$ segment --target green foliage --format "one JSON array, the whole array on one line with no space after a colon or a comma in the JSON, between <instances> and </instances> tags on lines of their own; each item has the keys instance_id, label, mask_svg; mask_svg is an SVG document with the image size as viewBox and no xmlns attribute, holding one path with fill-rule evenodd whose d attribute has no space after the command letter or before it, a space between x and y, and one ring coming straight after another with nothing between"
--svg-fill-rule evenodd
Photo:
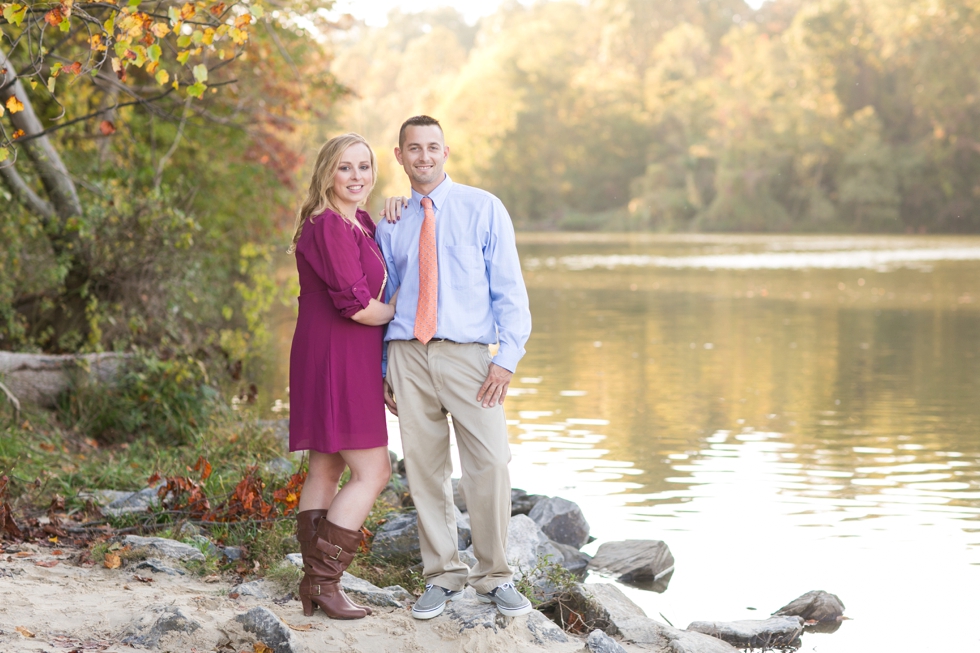
<instances>
[{"instance_id":1,"label":"green foliage","mask_svg":"<svg viewBox=\"0 0 980 653\"><path fill-rule=\"evenodd\" d=\"M478 24L475 38L454 26L448 13L401 16L388 27L365 31L343 42L335 70L356 93L343 109L361 121L369 141L390 144L403 118L423 111L443 120L452 155L447 168L457 181L481 186L502 197L520 227L533 229L791 231L980 231L980 99L980 81L970 63L980 57L980 8L966 0L915 2L843 0L770 0L754 10L741 0L591 0L587 2L510 3ZM404 174L382 155L384 193L404 194ZM417 76L419 53L430 53L435 41L447 52L431 75Z\"/></svg>"},{"instance_id":2,"label":"green foliage","mask_svg":"<svg viewBox=\"0 0 980 653\"><path fill-rule=\"evenodd\" d=\"M82 382L75 385L60 402L60 419L67 426L103 444L124 442L147 438L161 445L190 444L200 432L208 426L208 418L217 407L218 391L211 385L203 362L186 355L164 361L152 355L141 353L126 362L124 374L113 384Z\"/></svg>"},{"instance_id":3,"label":"green foliage","mask_svg":"<svg viewBox=\"0 0 980 653\"><path fill-rule=\"evenodd\" d=\"M539 609L559 602L568 596L573 586L578 582L578 578L563 566L552 560L551 554L538 557L533 567L529 569L520 568L521 578L515 583L515 587Z\"/></svg>"}]
</instances>

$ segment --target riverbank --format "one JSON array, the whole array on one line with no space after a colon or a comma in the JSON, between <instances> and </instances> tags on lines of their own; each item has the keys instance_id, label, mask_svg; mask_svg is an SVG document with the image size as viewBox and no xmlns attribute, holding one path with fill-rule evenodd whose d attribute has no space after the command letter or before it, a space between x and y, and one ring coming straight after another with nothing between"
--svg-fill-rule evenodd
<instances>
[{"instance_id":1,"label":"riverbank","mask_svg":"<svg viewBox=\"0 0 980 653\"><path fill-rule=\"evenodd\" d=\"M472 597L457 601L441 616L425 622L413 619L409 607L373 607L375 613L361 620L345 621L330 620L320 613L304 618L299 601L279 597L261 598L234 591L235 586L226 579L152 571L125 565L112 569L85 561L84 549L48 549L31 545L7 546L0 559L0 650L31 652L58 650L120 652L143 648L158 651L223 651L330 652L389 653L412 651L431 653L479 652L484 653L578 652L584 650L586 638L563 632L539 612L511 620L498 615L493 607L480 604ZM285 625L286 639L277 643L246 629L243 615L260 616L267 610ZM643 651L651 649L622 643L626 651Z\"/></svg>"}]
</instances>

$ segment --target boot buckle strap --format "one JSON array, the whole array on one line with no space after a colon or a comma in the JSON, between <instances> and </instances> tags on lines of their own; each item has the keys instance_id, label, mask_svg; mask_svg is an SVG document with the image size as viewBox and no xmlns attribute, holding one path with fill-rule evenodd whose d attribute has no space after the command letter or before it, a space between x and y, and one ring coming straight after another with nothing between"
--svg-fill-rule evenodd
<instances>
[{"instance_id":1,"label":"boot buckle strap","mask_svg":"<svg viewBox=\"0 0 980 653\"><path fill-rule=\"evenodd\" d=\"M321 596L320 585L311 585L310 587L310 591L309 596Z\"/></svg>"},{"instance_id":2,"label":"boot buckle strap","mask_svg":"<svg viewBox=\"0 0 980 653\"><path fill-rule=\"evenodd\" d=\"M331 560L337 561L339 559L340 555L344 553L343 548L335 544L332 544L332 546L335 546L337 550L334 556L330 556L325 556Z\"/></svg>"}]
</instances>

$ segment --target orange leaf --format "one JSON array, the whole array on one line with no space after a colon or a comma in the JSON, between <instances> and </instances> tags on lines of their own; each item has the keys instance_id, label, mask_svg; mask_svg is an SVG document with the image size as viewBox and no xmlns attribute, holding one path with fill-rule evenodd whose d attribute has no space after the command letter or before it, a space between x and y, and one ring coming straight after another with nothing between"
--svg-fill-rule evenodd
<instances>
[{"instance_id":1,"label":"orange leaf","mask_svg":"<svg viewBox=\"0 0 980 653\"><path fill-rule=\"evenodd\" d=\"M188 20L193 17L194 17L196 13L196 9L194 5L190 3L185 3L180 10L180 16L181 20Z\"/></svg>"},{"instance_id":2,"label":"orange leaf","mask_svg":"<svg viewBox=\"0 0 980 653\"><path fill-rule=\"evenodd\" d=\"M16 631L26 638L34 638L35 634L26 628L18 625L15 629Z\"/></svg>"},{"instance_id":3,"label":"orange leaf","mask_svg":"<svg viewBox=\"0 0 980 653\"><path fill-rule=\"evenodd\" d=\"M201 471L201 480L202 482L208 479L212 472L212 466L202 454L198 459L193 468L194 471Z\"/></svg>"},{"instance_id":4,"label":"orange leaf","mask_svg":"<svg viewBox=\"0 0 980 653\"><path fill-rule=\"evenodd\" d=\"M35 562L35 566L43 567L46 568L50 568L58 565L60 561L56 560L49 560L45 561L39 561Z\"/></svg>"},{"instance_id":5,"label":"orange leaf","mask_svg":"<svg viewBox=\"0 0 980 653\"><path fill-rule=\"evenodd\" d=\"M120 567L122 563L120 556L116 554L112 553L106 553L103 564L106 568L111 569L115 569Z\"/></svg>"},{"instance_id":6,"label":"orange leaf","mask_svg":"<svg viewBox=\"0 0 980 653\"><path fill-rule=\"evenodd\" d=\"M40 443L39 446L41 449L47 452L53 452L55 449L54 445L53 445L49 443Z\"/></svg>"},{"instance_id":7,"label":"orange leaf","mask_svg":"<svg viewBox=\"0 0 980 653\"><path fill-rule=\"evenodd\" d=\"M219 17L225 10L226 6L224 2L218 2L211 6L209 10L215 17Z\"/></svg>"},{"instance_id":8,"label":"orange leaf","mask_svg":"<svg viewBox=\"0 0 980 653\"><path fill-rule=\"evenodd\" d=\"M101 134L105 136L108 136L114 133L117 130L112 122L107 120L103 120L100 124L99 127Z\"/></svg>"},{"instance_id":9,"label":"orange leaf","mask_svg":"<svg viewBox=\"0 0 980 653\"><path fill-rule=\"evenodd\" d=\"M15 140L21 138L25 134L24 130L20 129L17 130L12 133L12 139Z\"/></svg>"},{"instance_id":10,"label":"orange leaf","mask_svg":"<svg viewBox=\"0 0 980 653\"><path fill-rule=\"evenodd\" d=\"M256 642L253 646L254 653L272 653L273 649L270 648L261 642Z\"/></svg>"},{"instance_id":11,"label":"orange leaf","mask_svg":"<svg viewBox=\"0 0 980 653\"><path fill-rule=\"evenodd\" d=\"M24 110L24 104L15 96L11 95L7 101L5 106L12 114L20 112Z\"/></svg>"},{"instance_id":12,"label":"orange leaf","mask_svg":"<svg viewBox=\"0 0 980 653\"><path fill-rule=\"evenodd\" d=\"M31 552L23 551L19 551L21 552L16 553L16 557L20 558L29 557L33 555Z\"/></svg>"},{"instance_id":13,"label":"orange leaf","mask_svg":"<svg viewBox=\"0 0 980 653\"><path fill-rule=\"evenodd\" d=\"M147 482L149 486L155 485L160 479L161 481L161 475L158 473L154 473L148 480Z\"/></svg>"},{"instance_id":14,"label":"orange leaf","mask_svg":"<svg viewBox=\"0 0 980 653\"><path fill-rule=\"evenodd\" d=\"M77 61L68 66L63 69L76 75L80 74L82 70L82 64Z\"/></svg>"},{"instance_id":15,"label":"orange leaf","mask_svg":"<svg viewBox=\"0 0 980 653\"><path fill-rule=\"evenodd\" d=\"M60 9L61 8L55 8L45 14L44 19L49 25L53 26L57 26L63 21L64 17Z\"/></svg>"}]
</instances>

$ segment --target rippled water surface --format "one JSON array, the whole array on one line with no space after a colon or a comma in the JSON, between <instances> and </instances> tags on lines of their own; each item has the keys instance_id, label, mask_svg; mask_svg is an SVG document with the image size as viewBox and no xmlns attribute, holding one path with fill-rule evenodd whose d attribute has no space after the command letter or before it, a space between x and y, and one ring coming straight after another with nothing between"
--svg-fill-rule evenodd
<instances>
[{"instance_id":1,"label":"rippled water surface","mask_svg":"<svg viewBox=\"0 0 980 653\"><path fill-rule=\"evenodd\" d=\"M840 595L850 617L835 634L805 634L802 650L820 652L979 650L980 579L980 238L689 236L685 237L524 234L519 239L535 327L507 401L515 485L530 492L563 496L580 503L599 540L585 548L592 553L602 541L632 538L664 539L676 558L676 570L665 593L622 587L651 616L684 628L690 621L762 618L807 590L823 589ZM289 323L279 325L281 352L288 352ZM279 369L270 382L282 389L286 371Z\"/></svg>"}]
</instances>

